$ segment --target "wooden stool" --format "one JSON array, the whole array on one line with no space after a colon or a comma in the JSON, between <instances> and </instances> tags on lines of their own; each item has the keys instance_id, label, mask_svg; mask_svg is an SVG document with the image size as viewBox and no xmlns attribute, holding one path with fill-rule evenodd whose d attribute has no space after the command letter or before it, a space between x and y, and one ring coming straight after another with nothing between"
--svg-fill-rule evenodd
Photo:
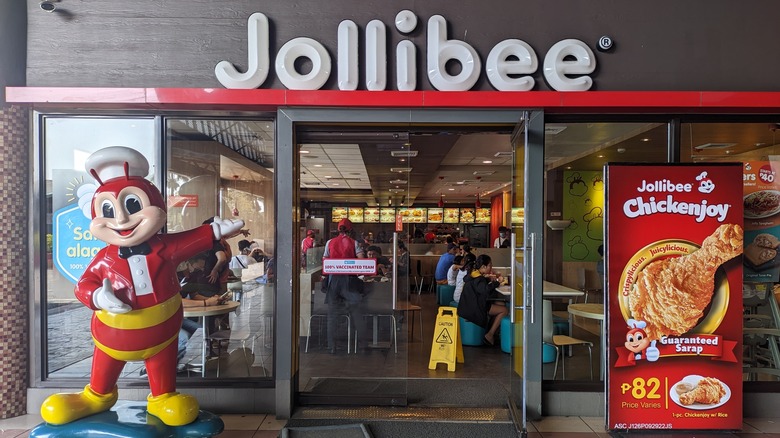
<instances>
[{"instance_id":1,"label":"wooden stool","mask_svg":"<svg viewBox=\"0 0 780 438\"><path fill-rule=\"evenodd\" d=\"M396 310L401 311L405 313L405 316L409 312L416 312L419 316L421 339L422 340L424 335L423 328L421 306L414 305L406 301L397 302ZM412 315L411 322L411 337L413 340L414 332L414 315Z\"/></svg>"}]
</instances>

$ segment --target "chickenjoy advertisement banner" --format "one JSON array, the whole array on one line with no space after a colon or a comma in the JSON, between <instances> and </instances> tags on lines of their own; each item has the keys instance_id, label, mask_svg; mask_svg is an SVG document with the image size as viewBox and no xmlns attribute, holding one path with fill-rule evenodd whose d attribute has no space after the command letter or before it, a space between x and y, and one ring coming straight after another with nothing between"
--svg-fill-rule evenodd
<instances>
[{"instance_id":1,"label":"chickenjoy advertisement banner","mask_svg":"<svg viewBox=\"0 0 780 438\"><path fill-rule=\"evenodd\" d=\"M742 313L743 193L741 163L701 165L606 165L608 291L607 295L608 352L607 356L608 430L659 429L740 429L742 424L742 373L741 366Z\"/></svg>"}]
</instances>

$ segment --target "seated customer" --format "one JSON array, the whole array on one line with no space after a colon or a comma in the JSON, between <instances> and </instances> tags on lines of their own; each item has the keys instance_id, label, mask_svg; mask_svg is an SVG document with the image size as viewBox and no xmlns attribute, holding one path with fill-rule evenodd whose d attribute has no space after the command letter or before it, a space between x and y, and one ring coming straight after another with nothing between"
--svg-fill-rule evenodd
<instances>
[{"instance_id":1,"label":"seated customer","mask_svg":"<svg viewBox=\"0 0 780 438\"><path fill-rule=\"evenodd\" d=\"M220 304L224 299L220 293L221 289L220 287L209 282L206 273L206 258L204 254L198 254L187 261L187 268L183 271L179 272L181 288L180 292L183 298L195 304L205 306L209 303L216 303ZM208 322L209 332L212 333L224 328L228 329L227 314L214 317L208 317Z\"/></svg>"},{"instance_id":2,"label":"seated customer","mask_svg":"<svg viewBox=\"0 0 780 438\"><path fill-rule=\"evenodd\" d=\"M447 275L447 284L451 286L455 286L456 284L457 274L462 267L463 256L457 255L454 259L451 267Z\"/></svg>"},{"instance_id":3,"label":"seated customer","mask_svg":"<svg viewBox=\"0 0 780 438\"><path fill-rule=\"evenodd\" d=\"M369 246L367 249L367 258L373 258L377 259L377 274L379 275L386 276L390 275L392 264L390 260L386 257L382 255L381 248L377 246Z\"/></svg>"},{"instance_id":4,"label":"seated customer","mask_svg":"<svg viewBox=\"0 0 780 438\"><path fill-rule=\"evenodd\" d=\"M254 257L255 254L259 254L260 250L258 246L252 248L252 242L245 239L238 242L239 254L232 257L229 263L229 269L246 269L251 264L257 263Z\"/></svg>"},{"instance_id":5,"label":"seated customer","mask_svg":"<svg viewBox=\"0 0 780 438\"><path fill-rule=\"evenodd\" d=\"M454 260L456 251L458 250L458 246L453 243L447 244L447 249L445 253L441 255L436 267L434 276L437 284L447 284L447 275L448 271L451 267Z\"/></svg>"},{"instance_id":6,"label":"seated customer","mask_svg":"<svg viewBox=\"0 0 780 438\"><path fill-rule=\"evenodd\" d=\"M454 290L453 301L459 302L463 289L466 275L471 271L476 260L476 256L471 253L467 253L463 258L462 263L462 267L458 270L456 278L455 291Z\"/></svg>"},{"instance_id":7,"label":"seated customer","mask_svg":"<svg viewBox=\"0 0 780 438\"><path fill-rule=\"evenodd\" d=\"M502 296L494 290L500 285L501 278L500 274L494 281L489 278L492 274L492 261L488 255L484 254L477 257L472 269L465 279L463 291L460 298L457 311L458 315L475 324L486 328L487 332L484 337L484 344L495 345L495 334L500 327L501 321L508 313L508 308L504 305L493 303L488 299Z\"/></svg>"},{"instance_id":8,"label":"seated customer","mask_svg":"<svg viewBox=\"0 0 780 438\"><path fill-rule=\"evenodd\" d=\"M275 257L264 254L265 260L265 273L257 279L257 282L263 284L270 284L275 282Z\"/></svg>"}]
</instances>

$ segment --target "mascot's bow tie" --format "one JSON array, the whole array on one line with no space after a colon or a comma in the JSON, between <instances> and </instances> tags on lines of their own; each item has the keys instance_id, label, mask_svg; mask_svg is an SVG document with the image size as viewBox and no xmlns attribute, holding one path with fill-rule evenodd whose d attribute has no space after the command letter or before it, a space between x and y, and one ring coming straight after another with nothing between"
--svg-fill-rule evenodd
<instances>
[{"instance_id":1,"label":"mascot's bow tie","mask_svg":"<svg viewBox=\"0 0 780 438\"><path fill-rule=\"evenodd\" d=\"M119 253L120 257L125 259L133 255L148 255L151 251L151 246L147 243L143 243L136 246L128 247L119 247Z\"/></svg>"}]
</instances>

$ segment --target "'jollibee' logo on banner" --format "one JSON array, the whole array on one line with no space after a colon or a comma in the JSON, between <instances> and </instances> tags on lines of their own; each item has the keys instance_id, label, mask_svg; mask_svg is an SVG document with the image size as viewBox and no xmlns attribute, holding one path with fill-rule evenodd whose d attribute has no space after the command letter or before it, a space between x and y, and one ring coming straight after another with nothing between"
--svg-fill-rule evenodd
<instances>
[{"instance_id":1,"label":"'jollibee' logo on banner","mask_svg":"<svg viewBox=\"0 0 780 438\"><path fill-rule=\"evenodd\" d=\"M709 194L715 189L715 185L713 181L707 177L707 172L703 171L700 175L695 178L699 183L698 191L705 194Z\"/></svg>"}]
</instances>

